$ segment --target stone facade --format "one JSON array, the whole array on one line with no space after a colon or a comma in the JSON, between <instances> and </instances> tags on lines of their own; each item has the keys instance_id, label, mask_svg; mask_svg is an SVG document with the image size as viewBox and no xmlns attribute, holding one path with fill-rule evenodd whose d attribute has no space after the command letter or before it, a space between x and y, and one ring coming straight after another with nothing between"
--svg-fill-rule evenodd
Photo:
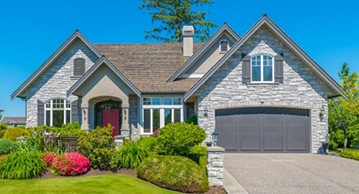
<instances>
[{"instance_id":1,"label":"stone facade","mask_svg":"<svg viewBox=\"0 0 359 194\"><path fill-rule=\"evenodd\" d=\"M85 71L87 71L94 63L98 59L96 55L80 40L75 40L70 46L36 81L32 84L26 92L27 97L26 102L26 127L37 126L37 101L38 99L45 103L45 102L54 98L61 98L73 101L78 99L78 97L72 95L67 98L66 94L70 87L80 78L73 76L74 69L73 65L74 59L81 57L85 59L86 63ZM79 111L80 115L82 113ZM81 115L78 116L81 118Z\"/></svg>"},{"instance_id":2,"label":"stone facade","mask_svg":"<svg viewBox=\"0 0 359 194\"><path fill-rule=\"evenodd\" d=\"M139 99L137 96L133 95L131 95L129 99L130 103L129 113L130 121L131 139L136 139L140 138L140 131L138 125L140 122L138 118L138 107Z\"/></svg>"},{"instance_id":3,"label":"stone facade","mask_svg":"<svg viewBox=\"0 0 359 194\"><path fill-rule=\"evenodd\" d=\"M323 81L305 64L272 33L263 25L238 51L225 63L201 86L197 92L198 98L198 113L199 125L206 129L207 137L206 141L211 143L211 135L215 129L215 109L246 107L275 107L302 108L310 110L311 120L311 136L312 141L311 144L312 152L316 153L318 149L321 145L320 141L326 141L328 132L328 114L327 97L331 91ZM258 54L267 54L275 56L283 52L284 56L284 83L262 84L242 84L242 53L252 56ZM321 121L319 117L320 112L324 113L324 119ZM204 111L206 107L208 111L208 116L204 117Z\"/></svg>"},{"instance_id":4,"label":"stone facade","mask_svg":"<svg viewBox=\"0 0 359 194\"><path fill-rule=\"evenodd\" d=\"M222 187L223 185L224 162L223 164L224 157L224 149L220 147L208 147L207 150L207 170L208 178L210 186L218 186Z\"/></svg>"}]
</instances>

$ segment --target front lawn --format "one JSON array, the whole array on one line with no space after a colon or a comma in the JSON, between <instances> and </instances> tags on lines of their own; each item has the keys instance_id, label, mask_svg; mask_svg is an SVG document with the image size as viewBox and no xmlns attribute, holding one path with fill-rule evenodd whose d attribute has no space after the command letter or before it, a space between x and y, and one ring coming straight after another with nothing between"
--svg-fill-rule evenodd
<instances>
[{"instance_id":1,"label":"front lawn","mask_svg":"<svg viewBox=\"0 0 359 194\"><path fill-rule=\"evenodd\" d=\"M83 193L87 194L92 193L133 193L140 194L144 193L159 194L175 193L175 192L163 189L139 179L134 178L127 175L112 175L108 175L88 176L44 179L18 180L6 180L0 179L0 189L1 193L15 193L19 194L24 193L34 193L38 194L43 193Z\"/></svg>"}]
</instances>

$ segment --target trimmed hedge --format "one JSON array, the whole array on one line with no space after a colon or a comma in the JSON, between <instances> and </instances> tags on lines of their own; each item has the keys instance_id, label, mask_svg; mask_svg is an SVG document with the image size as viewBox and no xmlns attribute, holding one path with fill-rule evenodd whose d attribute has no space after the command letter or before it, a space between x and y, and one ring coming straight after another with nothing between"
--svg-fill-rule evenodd
<instances>
[{"instance_id":1,"label":"trimmed hedge","mask_svg":"<svg viewBox=\"0 0 359 194\"><path fill-rule=\"evenodd\" d=\"M209 188L208 178L201 167L193 161L185 157L179 156L150 156L143 161L141 165L137 169L137 176L161 187L167 188L169 189L187 193L199 193L206 192Z\"/></svg>"},{"instance_id":2,"label":"trimmed hedge","mask_svg":"<svg viewBox=\"0 0 359 194\"><path fill-rule=\"evenodd\" d=\"M340 156L346 158L350 159L359 160L359 150L352 150L346 149L348 150L342 150L340 154Z\"/></svg>"},{"instance_id":3,"label":"trimmed hedge","mask_svg":"<svg viewBox=\"0 0 359 194\"><path fill-rule=\"evenodd\" d=\"M30 132L27 130L23 128L19 128L17 127L15 128L11 128L6 130L4 134L4 138L12 141L17 141L15 140L19 137L26 136L30 135Z\"/></svg>"},{"instance_id":4,"label":"trimmed hedge","mask_svg":"<svg viewBox=\"0 0 359 194\"><path fill-rule=\"evenodd\" d=\"M9 153L16 148L16 144L13 142L7 139L0 139L0 155L8 154Z\"/></svg>"}]
</instances>

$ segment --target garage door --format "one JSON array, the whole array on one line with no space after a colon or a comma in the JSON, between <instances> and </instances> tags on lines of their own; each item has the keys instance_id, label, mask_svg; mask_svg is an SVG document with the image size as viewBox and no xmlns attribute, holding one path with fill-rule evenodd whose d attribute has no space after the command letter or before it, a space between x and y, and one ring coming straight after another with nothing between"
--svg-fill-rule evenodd
<instances>
[{"instance_id":1,"label":"garage door","mask_svg":"<svg viewBox=\"0 0 359 194\"><path fill-rule=\"evenodd\" d=\"M225 148L227 152L310 152L310 119L308 110L296 109L274 108L242 108L240 109L236 109L216 110L216 130L218 133L218 145Z\"/></svg>"}]
</instances>

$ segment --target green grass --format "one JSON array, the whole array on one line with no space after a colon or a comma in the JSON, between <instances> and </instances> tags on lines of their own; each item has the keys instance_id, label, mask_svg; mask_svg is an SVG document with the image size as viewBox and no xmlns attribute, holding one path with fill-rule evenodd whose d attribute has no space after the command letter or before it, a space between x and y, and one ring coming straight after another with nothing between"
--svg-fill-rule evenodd
<instances>
[{"instance_id":1,"label":"green grass","mask_svg":"<svg viewBox=\"0 0 359 194\"><path fill-rule=\"evenodd\" d=\"M166 194L175 193L175 192L163 189L139 179L131 177L127 175L99 175L97 176L67 177L62 178L42 179L18 180L8 180L0 179L0 193L8 193L6 194L14 193L18 194L27 193L27 194L34 193L38 194L47 193L83 193L87 194L98 193L104 193L108 194L110 193L143 194L147 193L156 194Z\"/></svg>"}]
</instances>

